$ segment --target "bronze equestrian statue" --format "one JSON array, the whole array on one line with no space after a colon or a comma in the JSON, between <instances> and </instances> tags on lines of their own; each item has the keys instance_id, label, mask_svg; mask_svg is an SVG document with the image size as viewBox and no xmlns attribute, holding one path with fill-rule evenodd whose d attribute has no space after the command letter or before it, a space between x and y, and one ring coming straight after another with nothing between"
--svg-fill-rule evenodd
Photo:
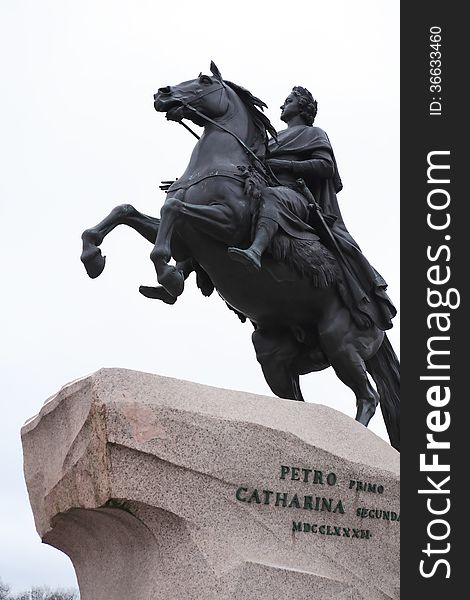
<instances>
[{"instance_id":1,"label":"bronze equestrian statue","mask_svg":"<svg viewBox=\"0 0 470 600\"><path fill-rule=\"evenodd\" d=\"M356 420L367 426L380 402L391 445L399 450L399 362L385 333L397 311L386 294L386 282L365 258L344 224L336 197L342 186L331 145L325 132L313 125L318 105L306 88L295 87L281 108L288 129L277 133L262 111L266 105L243 87L223 79L217 67L211 62L211 75L200 74L196 79L160 88L154 97L154 108L179 123L185 118L204 128L181 178L164 186L168 194L159 219L142 214L129 204L118 206L99 224L83 232L83 250L81 258L90 277L98 277L106 264L98 246L109 232L122 223L133 228L154 245L151 256L160 286L139 288L142 294L172 304L183 291L185 278L194 270L202 293L209 296L215 289L242 321L250 320L254 328L252 340L266 380L272 391L281 398L303 400L298 376L332 366L340 379L355 393L357 408ZM369 372L377 389L370 384Z\"/></svg>"}]
</instances>

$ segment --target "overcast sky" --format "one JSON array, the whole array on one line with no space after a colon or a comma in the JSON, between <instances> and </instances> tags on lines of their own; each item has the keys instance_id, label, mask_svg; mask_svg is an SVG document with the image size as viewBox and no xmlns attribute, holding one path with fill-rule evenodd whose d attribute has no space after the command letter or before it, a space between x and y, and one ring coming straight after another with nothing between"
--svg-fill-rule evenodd
<instances>
[{"instance_id":1,"label":"overcast sky","mask_svg":"<svg viewBox=\"0 0 470 600\"><path fill-rule=\"evenodd\" d=\"M19 429L26 419L37 413L45 399L67 382L103 367L125 367L209 384L270 395L251 346L251 325L242 325L217 296L203 298L192 279L173 308L144 298L137 292L140 284L154 285L156 276L149 258L151 246L130 229L114 230L103 245L108 265L99 280L89 280L79 260L81 231L102 219L115 205L130 202L143 212L157 216L165 196L158 188L159 180L179 177L187 164L195 138L153 110L152 95L159 87L194 78L214 60L225 77L246 87L269 104L268 115L280 130L279 107L293 85L305 85L319 101L317 125L326 130L333 145L344 185L339 200L347 226L371 262L388 281L390 296L399 305L399 2L320 0L215 2L209 0L168 2L136 0L2 0L0 11L1 111L1 245L2 277L1 308L2 396L1 433L0 576L18 590L32 584L75 585L75 575L68 557L40 542L36 534L23 479ZM354 417L355 397L329 370L304 377L301 383L307 401L327 404ZM376 414L370 429L387 438L381 415ZM399 351L399 319L389 337Z\"/></svg>"}]
</instances>

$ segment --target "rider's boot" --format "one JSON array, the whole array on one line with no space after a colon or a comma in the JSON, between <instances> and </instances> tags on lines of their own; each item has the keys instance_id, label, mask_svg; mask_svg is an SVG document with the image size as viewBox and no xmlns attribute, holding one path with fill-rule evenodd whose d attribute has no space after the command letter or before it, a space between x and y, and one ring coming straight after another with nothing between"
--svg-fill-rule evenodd
<instances>
[{"instance_id":1,"label":"rider's boot","mask_svg":"<svg viewBox=\"0 0 470 600\"><path fill-rule=\"evenodd\" d=\"M246 249L242 249L234 247L228 247L228 255L234 260L241 263L250 268L256 270L261 270L261 258L278 229L278 224L274 221L267 218L261 217L258 222L255 237L250 247Z\"/></svg>"}]
</instances>

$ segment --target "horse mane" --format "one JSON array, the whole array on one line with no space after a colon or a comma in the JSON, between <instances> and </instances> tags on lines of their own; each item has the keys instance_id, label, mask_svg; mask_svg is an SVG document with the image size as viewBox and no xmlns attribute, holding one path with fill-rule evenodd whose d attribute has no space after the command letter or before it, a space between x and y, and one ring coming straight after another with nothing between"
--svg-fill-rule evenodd
<instances>
[{"instance_id":1,"label":"horse mane","mask_svg":"<svg viewBox=\"0 0 470 600\"><path fill-rule=\"evenodd\" d=\"M267 150L268 140L268 132L273 138L277 139L277 132L266 115L261 111L268 106L264 102L255 96L248 90L230 81L224 80L224 81L238 96L242 101L247 109L252 119L256 129L259 135L263 141L265 150Z\"/></svg>"}]
</instances>

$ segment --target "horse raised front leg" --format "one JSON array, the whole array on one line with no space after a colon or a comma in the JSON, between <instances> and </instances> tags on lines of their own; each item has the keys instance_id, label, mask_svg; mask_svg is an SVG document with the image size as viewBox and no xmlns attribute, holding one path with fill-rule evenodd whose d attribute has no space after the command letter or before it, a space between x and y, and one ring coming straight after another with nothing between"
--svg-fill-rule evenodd
<instances>
[{"instance_id":1,"label":"horse raised front leg","mask_svg":"<svg viewBox=\"0 0 470 600\"><path fill-rule=\"evenodd\" d=\"M152 243L155 243L160 221L155 218L142 214L129 204L123 204L114 208L108 216L95 226L84 231L82 235L83 247L81 258L88 275L92 278L98 277L104 269L105 265L105 258L98 247L109 233L117 226L123 224L131 227Z\"/></svg>"},{"instance_id":2,"label":"horse raised front leg","mask_svg":"<svg viewBox=\"0 0 470 600\"><path fill-rule=\"evenodd\" d=\"M164 286L140 286L139 290L141 294L148 298L154 299L158 299L168 304L174 304L178 298L166 290ZM186 280L191 273L196 269L192 257L178 263L175 268L183 275L183 279Z\"/></svg>"},{"instance_id":3,"label":"horse raised front leg","mask_svg":"<svg viewBox=\"0 0 470 600\"><path fill-rule=\"evenodd\" d=\"M155 266L159 283L174 296L180 295L184 287L184 279L178 269L168 264L171 257L171 240L175 225L182 219L193 227L200 230L210 237L226 243L238 243L238 239L236 238L239 222L235 217L233 209L230 205L215 203L209 205L201 204L191 204L183 201L184 193L180 190L176 195L168 198L162 208L161 213L161 221L156 243L151 255L151 259Z\"/></svg>"},{"instance_id":4,"label":"horse raised front leg","mask_svg":"<svg viewBox=\"0 0 470 600\"><path fill-rule=\"evenodd\" d=\"M175 224L179 215L182 202L177 196L167 198L161 210L161 214L160 225L156 239L155 245L150 255L151 260L154 264L158 281L172 297L176 298L184 291L184 274L177 268L168 264L171 258L171 240Z\"/></svg>"}]
</instances>

